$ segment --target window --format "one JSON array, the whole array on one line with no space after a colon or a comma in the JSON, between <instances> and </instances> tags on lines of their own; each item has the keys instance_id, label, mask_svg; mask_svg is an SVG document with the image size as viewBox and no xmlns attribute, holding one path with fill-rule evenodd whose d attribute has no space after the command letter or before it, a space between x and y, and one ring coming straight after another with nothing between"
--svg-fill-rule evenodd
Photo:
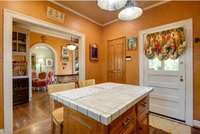
<instances>
[{"instance_id":1,"label":"window","mask_svg":"<svg viewBox=\"0 0 200 134\"><path fill-rule=\"evenodd\" d=\"M179 59L174 59L176 60L170 59L161 61L157 58L153 58L155 59L148 60L148 68L151 70L155 70L155 71L159 70L170 71L178 71L179 69Z\"/></svg>"},{"instance_id":2,"label":"window","mask_svg":"<svg viewBox=\"0 0 200 134\"><path fill-rule=\"evenodd\" d=\"M162 65L160 60L158 58L154 58L154 59L149 60L149 69L154 70L161 70L162 69Z\"/></svg>"},{"instance_id":3,"label":"window","mask_svg":"<svg viewBox=\"0 0 200 134\"><path fill-rule=\"evenodd\" d=\"M165 60L164 63L164 70L167 71L178 71L179 69L179 59L174 60L172 59L167 59L169 60Z\"/></svg>"}]
</instances>

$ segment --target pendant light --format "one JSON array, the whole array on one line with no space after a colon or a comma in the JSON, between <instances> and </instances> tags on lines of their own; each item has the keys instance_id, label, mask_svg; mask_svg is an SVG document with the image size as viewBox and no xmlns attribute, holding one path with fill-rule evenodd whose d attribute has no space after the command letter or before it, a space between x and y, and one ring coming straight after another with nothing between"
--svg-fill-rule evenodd
<instances>
[{"instance_id":1,"label":"pendant light","mask_svg":"<svg viewBox=\"0 0 200 134\"><path fill-rule=\"evenodd\" d=\"M67 49L72 50L72 51L76 49L76 45L72 44L71 44L67 46Z\"/></svg>"},{"instance_id":2,"label":"pendant light","mask_svg":"<svg viewBox=\"0 0 200 134\"><path fill-rule=\"evenodd\" d=\"M77 46L76 46L72 40L72 36L71 39L70 43L67 45L67 49L72 51L76 49Z\"/></svg>"},{"instance_id":3,"label":"pendant light","mask_svg":"<svg viewBox=\"0 0 200 134\"><path fill-rule=\"evenodd\" d=\"M114 11L120 9L125 6L128 0L97 0L97 5L102 9L110 11Z\"/></svg>"},{"instance_id":4,"label":"pendant light","mask_svg":"<svg viewBox=\"0 0 200 134\"><path fill-rule=\"evenodd\" d=\"M127 6L121 11L120 12L118 15L118 18L121 20L126 21L130 21L135 19L141 16L143 12L143 10L139 7L133 6L135 5L131 2L133 1L128 1L127 4Z\"/></svg>"}]
</instances>

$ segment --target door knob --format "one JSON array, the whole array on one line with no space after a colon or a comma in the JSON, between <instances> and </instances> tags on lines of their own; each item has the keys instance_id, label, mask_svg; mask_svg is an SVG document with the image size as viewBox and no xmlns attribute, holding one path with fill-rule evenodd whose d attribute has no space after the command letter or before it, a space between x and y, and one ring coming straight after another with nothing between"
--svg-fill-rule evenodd
<instances>
[{"instance_id":1,"label":"door knob","mask_svg":"<svg viewBox=\"0 0 200 134\"><path fill-rule=\"evenodd\" d=\"M180 60L180 64L183 64L185 62L181 61Z\"/></svg>"},{"instance_id":2,"label":"door knob","mask_svg":"<svg viewBox=\"0 0 200 134\"><path fill-rule=\"evenodd\" d=\"M184 80L183 81L183 76L180 76L180 81L183 82Z\"/></svg>"}]
</instances>

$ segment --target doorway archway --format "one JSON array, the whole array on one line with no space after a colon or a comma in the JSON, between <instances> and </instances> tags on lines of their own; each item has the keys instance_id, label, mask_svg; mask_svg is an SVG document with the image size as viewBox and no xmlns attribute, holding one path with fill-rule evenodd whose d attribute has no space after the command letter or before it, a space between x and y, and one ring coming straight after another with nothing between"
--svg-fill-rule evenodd
<instances>
[{"instance_id":1,"label":"doorway archway","mask_svg":"<svg viewBox=\"0 0 200 134\"><path fill-rule=\"evenodd\" d=\"M54 72L56 72L57 68L57 52L55 50L50 44L46 43L37 43L33 45L30 49L30 59L32 55L34 50L38 48L47 48L53 52L54 58ZM32 67L32 63L30 66Z\"/></svg>"},{"instance_id":2,"label":"doorway archway","mask_svg":"<svg viewBox=\"0 0 200 134\"><path fill-rule=\"evenodd\" d=\"M56 72L57 68L57 52L55 50L50 44L46 43L35 43L37 44L33 44L33 45L30 49L30 53L29 57L30 61L30 65L28 71L29 69L29 76L31 76L31 77L28 78L30 78L29 85L29 100L32 100L32 74L33 69L32 66L33 66L32 61L32 57L35 53L36 52L40 52L39 49L45 49L45 51L51 51L48 53L52 53L54 54L50 57L53 59L53 67L52 69L54 73ZM45 71L45 72L49 70L47 69L42 69L41 71L41 64L38 72L38 70L37 66L35 71L38 73L44 71ZM44 63L44 65L46 61L43 61ZM44 60L45 56L42 59ZM38 58L37 55L36 57Z\"/></svg>"}]
</instances>

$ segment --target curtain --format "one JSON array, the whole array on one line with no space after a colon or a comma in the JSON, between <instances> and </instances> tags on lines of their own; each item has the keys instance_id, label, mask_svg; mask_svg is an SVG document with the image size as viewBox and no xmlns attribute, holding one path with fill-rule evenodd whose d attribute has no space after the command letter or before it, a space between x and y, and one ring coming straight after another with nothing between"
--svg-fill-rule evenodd
<instances>
[{"instance_id":1,"label":"curtain","mask_svg":"<svg viewBox=\"0 0 200 134\"><path fill-rule=\"evenodd\" d=\"M176 59L184 53L186 49L186 44L184 32L184 28L182 27L178 27L180 28L172 29L168 30L154 33L151 33L146 36L145 43L144 52L145 50L145 55L148 59L152 59L157 58L160 60L166 60L170 58L172 59Z\"/></svg>"}]
</instances>

